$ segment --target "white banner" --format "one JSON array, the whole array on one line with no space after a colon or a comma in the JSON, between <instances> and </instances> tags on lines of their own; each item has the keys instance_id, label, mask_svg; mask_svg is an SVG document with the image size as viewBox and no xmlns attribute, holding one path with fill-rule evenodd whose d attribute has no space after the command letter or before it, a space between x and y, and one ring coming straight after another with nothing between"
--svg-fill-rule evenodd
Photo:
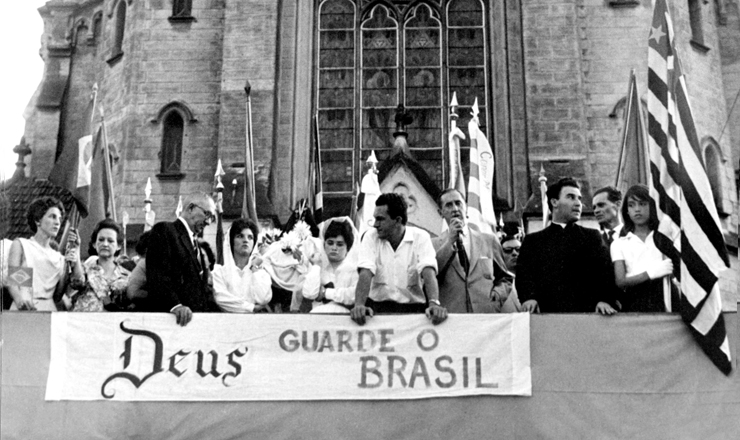
<instances>
[{"instance_id":1,"label":"white banner","mask_svg":"<svg viewBox=\"0 0 740 440\"><path fill-rule=\"evenodd\" d=\"M51 324L51 357L45 400L189 401L316 400L366 400L411 399L471 395L531 395L529 313L490 315L451 315L442 325L434 326L422 315L376 316L363 326L356 325L347 316L279 315L196 314L186 328L175 325L174 315L125 313L53 313Z\"/></svg>"}]
</instances>

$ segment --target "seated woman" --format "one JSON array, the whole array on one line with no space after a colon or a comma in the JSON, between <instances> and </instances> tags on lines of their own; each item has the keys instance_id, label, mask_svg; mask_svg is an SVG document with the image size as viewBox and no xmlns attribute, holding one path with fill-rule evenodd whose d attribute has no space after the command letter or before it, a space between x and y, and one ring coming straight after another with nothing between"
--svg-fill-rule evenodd
<instances>
[{"instance_id":1,"label":"seated woman","mask_svg":"<svg viewBox=\"0 0 740 440\"><path fill-rule=\"evenodd\" d=\"M32 201L27 210L27 223L34 234L30 239L18 238L12 242L8 259L9 272L18 267L32 268L32 287L22 287L17 284L8 283L8 289L13 301L10 310L58 311L55 302L62 298L68 275L65 266L65 257L53 247L54 239L57 235L63 222L65 211L60 201L52 197L42 197ZM68 248L66 260L73 263L73 274L80 276L83 272L78 262L79 244L75 235L72 241L73 245Z\"/></svg>"},{"instance_id":2,"label":"seated woman","mask_svg":"<svg viewBox=\"0 0 740 440\"><path fill-rule=\"evenodd\" d=\"M97 224L91 236L89 251L90 256L83 265L86 277L78 279L73 278L71 286L79 292L72 296L72 312L100 312L105 310L112 311L124 310L128 304L126 292L130 272L117 262L116 257L122 246L123 236L121 227L111 219L104 219Z\"/></svg>"},{"instance_id":3,"label":"seated woman","mask_svg":"<svg viewBox=\"0 0 740 440\"><path fill-rule=\"evenodd\" d=\"M659 224L655 201L650 195L648 187L644 185L634 185L627 190L622 205L622 215L625 223L619 237L612 242L610 250L614 268L615 280L618 287L626 291L621 300L624 312L666 312L664 289L670 287L673 301L677 301L677 292L670 283L664 288L664 277L671 277L673 273L673 265L655 245L653 235Z\"/></svg>"},{"instance_id":4,"label":"seated woman","mask_svg":"<svg viewBox=\"0 0 740 440\"><path fill-rule=\"evenodd\" d=\"M304 298L314 300L313 307L310 313L323 313L348 314L355 300L355 288L359 277L357 269L357 254L360 246L352 248L359 234L349 217L339 217L328 220L323 233L323 251L317 264L312 266L304 281L302 294Z\"/></svg>"},{"instance_id":5,"label":"seated woman","mask_svg":"<svg viewBox=\"0 0 740 440\"><path fill-rule=\"evenodd\" d=\"M238 219L232 224L224 241L224 264L215 266L212 272L215 303L225 312L244 313L250 313L262 310L272 297L271 282L271 277L262 267L262 257L257 253L253 253L258 232L257 226L253 221L246 219Z\"/></svg>"}]
</instances>

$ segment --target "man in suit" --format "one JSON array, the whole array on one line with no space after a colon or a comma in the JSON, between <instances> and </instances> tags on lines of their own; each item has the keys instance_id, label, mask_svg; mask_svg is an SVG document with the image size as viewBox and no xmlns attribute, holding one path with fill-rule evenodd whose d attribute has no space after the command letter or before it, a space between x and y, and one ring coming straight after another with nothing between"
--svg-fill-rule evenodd
<instances>
[{"instance_id":1,"label":"man in suit","mask_svg":"<svg viewBox=\"0 0 740 440\"><path fill-rule=\"evenodd\" d=\"M594 214L602 230L602 238L608 248L614 240L619 236L622 228L622 223L619 216L619 212L621 207L622 195L619 190L611 186L607 186L599 189L593 194L593 206Z\"/></svg>"},{"instance_id":2,"label":"man in suit","mask_svg":"<svg viewBox=\"0 0 740 440\"><path fill-rule=\"evenodd\" d=\"M440 269L439 276L440 302L451 313L496 313L500 311L509 294L513 280L511 275L507 273L500 242L494 235L482 232L476 226L467 224L467 206L462 194L454 188L448 188L442 192L437 201L440 213L450 228L432 241L436 253L437 265Z\"/></svg>"},{"instance_id":3,"label":"man in suit","mask_svg":"<svg viewBox=\"0 0 740 440\"><path fill-rule=\"evenodd\" d=\"M517 266L516 286L522 309L530 312L557 313L584 313L596 311L608 315L616 313L614 291L610 283L613 278L610 257L598 231L582 227L575 223L581 218L582 198L578 183L573 178L564 178L549 187L547 191L548 204L552 213L552 223L545 229L526 236L522 244Z\"/></svg>"},{"instance_id":4,"label":"man in suit","mask_svg":"<svg viewBox=\"0 0 740 440\"><path fill-rule=\"evenodd\" d=\"M197 193L187 198L184 204L185 208L174 222L162 222L155 224L151 231L146 259L146 269L147 283L153 311L174 313L178 325L185 326L191 321L193 312L215 311L211 289L208 284L209 270L197 240L203 230L215 217L216 208L213 199L205 193Z\"/></svg>"}]
</instances>

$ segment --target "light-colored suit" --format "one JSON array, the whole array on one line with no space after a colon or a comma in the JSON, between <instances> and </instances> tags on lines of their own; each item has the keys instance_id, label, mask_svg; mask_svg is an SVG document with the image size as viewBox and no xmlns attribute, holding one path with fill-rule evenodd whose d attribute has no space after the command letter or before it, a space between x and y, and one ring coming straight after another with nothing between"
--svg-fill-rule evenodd
<instances>
[{"instance_id":1,"label":"light-colored suit","mask_svg":"<svg viewBox=\"0 0 740 440\"><path fill-rule=\"evenodd\" d=\"M460 263L456 252L448 242L448 230L433 240L439 271L438 278L440 303L451 313L498 313L508 296L513 281L512 277L506 270L506 266L503 259L501 244L495 236L482 232L473 225L469 225L470 239L470 249L466 249L470 264L469 273L466 275Z\"/></svg>"}]
</instances>

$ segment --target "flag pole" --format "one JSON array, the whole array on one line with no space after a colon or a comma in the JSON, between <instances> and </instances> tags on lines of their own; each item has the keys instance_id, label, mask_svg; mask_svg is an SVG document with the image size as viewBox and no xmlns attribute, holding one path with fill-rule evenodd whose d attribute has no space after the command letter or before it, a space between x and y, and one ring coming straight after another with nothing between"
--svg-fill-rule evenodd
<instances>
[{"instance_id":1,"label":"flag pole","mask_svg":"<svg viewBox=\"0 0 740 440\"><path fill-rule=\"evenodd\" d=\"M224 259L224 247L223 242L224 238L223 223L223 196L224 186L222 182L222 177L225 175L220 158L217 164L217 169L215 173L216 208L217 214L216 248L217 250L217 264L223 265ZM255 243L257 239L255 236Z\"/></svg>"},{"instance_id":2,"label":"flag pole","mask_svg":"<svg viewBox=\"0 0 740 440\"><path fill-rule=\"evenodd\" d=\"M547 179L545 175L544 165L542 163L541 168L539 174L539 179L541 195L542 213L542 218L543 230L548 224L549 207L547 197Z\"/></svg>"},{"instance_id":3,"label":"flag pole","mask_svg":"<svg viewBox=\"0 0 740 440\"><path fill-rule=\"evenodd\" d=\"M105 119L104 110L101 106L100 110L103 140L104 163L107 176L107 183L109 191L110 200L109 200L112 218L114 222L117 222L117 217L115 207L115 199L111 166L106 124L105 123Z\"/></svg>"},{"instance_id":4,"label":"flag pole","mask_svg":"<svg viewBox=\"0 0 740 440\"><path fill-rule=\"evenodd\" d=\"M127 256L128 255L127 250L127 225L129 222L129 216L128 212L124 210L122 214L122 221L123 243L123 255Z\"/></svg>"},{"instance_id":5,"label":"flag pole","mask_svg":"<svg viewBox=\"0 0 740 440\"><path fill-rule=\"evenodd\" d=\"M144 205L145 219L144 230L145 232L152 229L156 217L156 213L152 210L151 205L152 205L151 194L152 187L150 178L148 178L147 183L145 187L145 196Z\"/></svg>"},{"instance_id":6,"label":"flag pole","mask_svg":"<svg viewBox=\"0 0 740 440\"><path fill-rule=\"evenodd\" d=\"M312 181L308 184L313 186L313 209L314 219L318 225L323 221L323 180L321 162L320 138L319 121L318 111L315 115L315 147L313 159L314 163L312 176L309 177Z\"/></svg>"},{"instance_id":7,"label":"flag pole","mask_svg":"<svg viewBox=\"0 0 740 440\"><path fill-rule=\"evenodd\" d=\"M245 151L244 192L242 212L243 217L252 219L254 222L258 222L256 207L256 201L254 171L253 144L252 121L251 96L251 83L247 80L244 88L246 95L246 128L245 132L246 136Z\"/></svg>"}]
</instances>

